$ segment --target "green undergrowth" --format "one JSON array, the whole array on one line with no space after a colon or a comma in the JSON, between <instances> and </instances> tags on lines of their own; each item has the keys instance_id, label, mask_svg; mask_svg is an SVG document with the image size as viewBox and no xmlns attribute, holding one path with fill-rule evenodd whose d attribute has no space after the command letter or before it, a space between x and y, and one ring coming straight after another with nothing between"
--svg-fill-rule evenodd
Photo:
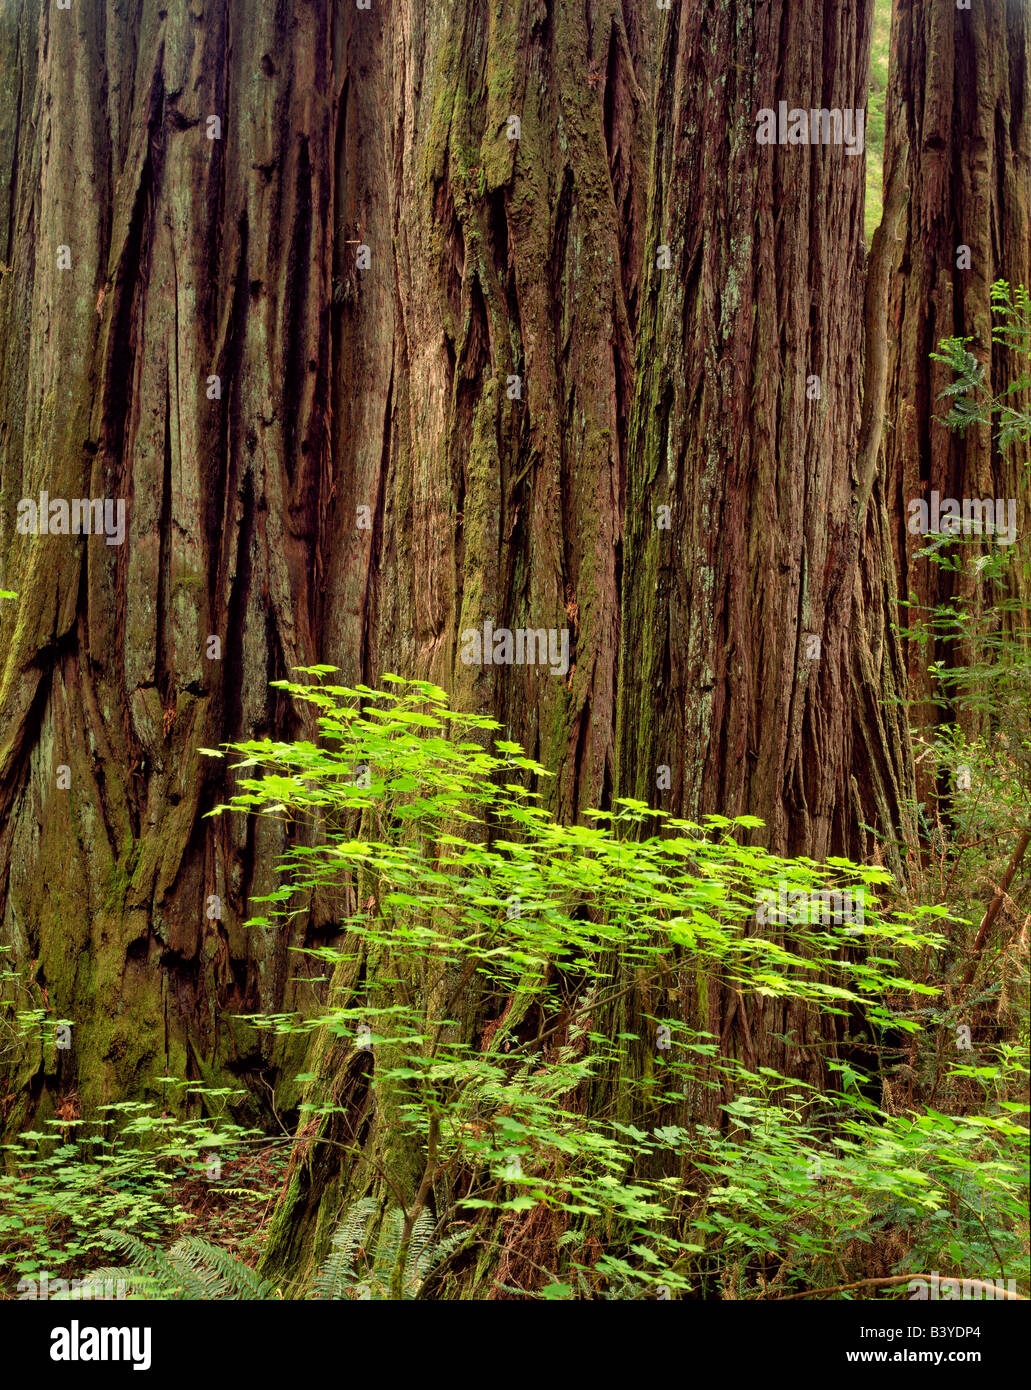
<instances>
[{"instance_id":1,"label":"green undergrowth","mask_svg":"<svg viewBox=\"0 0 1031 1390\"><path fill-rule=\"evenodd\" d=\"M331 684L332 668L314 667L278 687L317 710L317 741L245 741L231 748L237 794L213 814L274 816L289 828L280 882L250 924L271 931L321 898L350 904L337 943L306 952L325 968L325 1005L306 1014L250 1017L250 1027L310 1035L313 1057L288 1166L232 1193L231 1203L263 1212L250 1247L198 1242L187 1207L168 1198L187 1167L202 1185L212 1158L267 1139L211 1112L230 1098L208 1094L205 1117L157 1116L144 1106L110 1107L108 1137L61 1119L8 1147L0 1262L13 1283L49 1270L110 1273L117 1253L133 1297L534 1298L772 1298L860 1281L874 1263L900 1277L932 1270L991 1280L1023 1279L1026 1262L1025 1063L1019 1047L956 1050L929 962L947 949L948 906L908 904L880 867L777 857L743 839L760 825L753 817L673 818L626 797L577 825L559 825L540 803L546 770L498 734L495 722L451 710L440 688L387 676L382 689ZM802 1053L795 1027L817 1037L819 1025L934 1052L944 1085L963 1087L963 1106L905 1105L832 1050L816 1079L791 1061ZM269 1257L275 1232L302 1220L297 1177L338 1120L366 1116L350 1144L333 1143L319 1162L336 1170L335 1203L303 1268ZM790 1018L782 1070L734 1056L707 1028L699 1002L718 988L758 1020L769 1007ZM348 1099L336 1090L342 1075L355 1079Z\"/></svg>"}]
</instances>

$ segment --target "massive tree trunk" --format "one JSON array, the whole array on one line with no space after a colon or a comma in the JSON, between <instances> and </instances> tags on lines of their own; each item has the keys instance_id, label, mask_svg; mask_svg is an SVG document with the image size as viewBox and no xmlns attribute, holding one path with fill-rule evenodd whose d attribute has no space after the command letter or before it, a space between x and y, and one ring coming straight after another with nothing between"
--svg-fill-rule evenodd
<instances>
[{"instance_id":1,"label":"massive tree trunk","mask_svg":"<svg viewBox=\"0 0 1031 1390\"><path fill-rule=\"evenodd\" d=\"M9 1075L13 1121L46 1089L78 1087L85 1106L139 1089L151 1075L262 1069L282 1060L227 1027L220 1014L292 1005L286 938L243 927L249 895L267 886L276 839L239 822L201 820L227 789L195 751L227 739L299 727L267 683L302 661L330 660L350 679L376 680L386 670L438 680L469 708L492 711L558 774L554 803L567 817L612 789L622 486L645 185L651 10L600 2L585 16L569 7L401 6L169 7L147 0L131 20L115 5L3 7L0 212L4 273L0 288L0 551L3 581L20 595L3 613L0 883L4 940L27 975L29 999L74 1022L71 1051L23 1050ZM496 625L571 629L570 672L462 664L459 632L489 619ZM125 499L126 541L16 533L17 503L44 490L52 497ZM278 1097L291 1104L288 1067Z\"/></svg>"},{"instance_id":2,"label":"massive tree trunk","mask_svg":"<svg viewBox=\"0 0 1031 1390\"><path fill-rule=\"evenodd\" d=\"M467 0L424 15L404 7L347 17L341 38L336 270L343 291L334 326L334 519L326 534L339 540L327 565L321 637L325 656L356 677L394 669L436 679L471 708L493 712L556 773L555 808L568 817L609 794L612 784L623 472L644 205L650 12L604 0L581 13L566 5L485 6ZM570 627L570 669L565 679L534 667L465 666L460 659L460 633L489 620L496 626ZM374 535L355 530L356 509L364 505L377 517ZM353 240L370 247L371 271L355 272Z\"/></svg>"},{"instance_id":3,"label":"massive tree trunk","mask_svg":"<svg viewBox=\"0 0 1031 1390\"><path fill-rule=\"evenodd\" d=\"M688 5L664 30L657 94L655 155L650 186L649 268L640 339L640 375L631 442L623 616L624 667L641 677L621 684L621 772L624 789L652 798L661 767L672 773L665 805L674 810L759 814L767 821L770 844L779 851L820 855L860 846L849 780L852 769L850 620L859 559L855 456L860 426L864 288L863 161L840 146L756 145L756 112L767 107L864 109L868 80L870 6L823 4L757 6L735 16ZM671 269L654 268L662 243L671 248Z\"/></svg>"},{"instance_id":4,"label":"massive tree trunk","mask_svg":"<svg viewBox=\"0 0 1031 1390\"><path fill-rule=\"evenodd\" d=\"M880 498L868 507L860 451L864 324L864 160L841 145L757 145L757 111L866 108L872 5L813 3L725 10L686 5L661 32L647 246L649 263L639 343L639 375L630 442L623 597L623 671L636 677L620 681L620 788L678 813L758 814L767 826L756 834L778 853L816 855L872 852L865 825L894 834L903 821L908 748L900 709L881 711L876 702L900 680L888 624L893 620L890 550L859 546L881 534ZM813 1024L771 1005L735 1026L744 1055L796 1066L807 1057L818 1070L821 1043L807 1035ZM710 991L704 1023L726 1039L733 1004ZM797 1050L768 1041L794 1026ZM670 247L671 269L656 268L664 243Z\"/></svg>"},{"instance_id":5,"label":"massive tree trunk","mask_svg":"<svg viewBox=\"0 0 1031 1390\"><path fill-rule=\"evenodd\" d=\"M1026 4L1013 0L959 9L925 0L900 0L894 15L886 142L886 172L890 173L905 142L912 148L911 196L901 232L903 242L891 293L889 395L891 405L885 447L886 496L892 521L901 592L920 606L908 616L913 622L955 595L976 609L977 596L970 566L962 576L914 555L926 546L923 536L907 531L908 504L937 492L942 499L1016 499L1018 537L1026 536L1031 517L1025 467L1015 448L1001 454L987 425L954 434L941 421L949 407L938 395L953 380L949 368L930 359L943 337L971 337L973 351L986 368L986 384L997 393L1016 379L1019 369L1011 351L991 342L990 286L999 278L1031 287L1031 15ZM943 715L929 700L931 660L956 658L944 648L906 640L905 654L916 724L933 726ZM931 764L926 761L919 780L922 800L931 789ZM1010 575L1017 596L1026 581L1016 569ZM1012 396L1012 405L1027 408L1027 394Z\"/></svg>"},{"instance_id":6,"label":"massive tree trunk","mask_svg":"<svg viewBox=\"0 0 1031 1390\"><path fill-rule=\"evenodd\" d=\"M247 895L268 881L275 844L265 829L200 820L222 794L196 750L229 736L292 727L289 712L270 700L269 680L318 652L312 633L320 526L329 480L330 285L334 184L331 32L324 6L299 6L288 23L272 13L145 3L129 19L123 6L77 3L67 10L30 4L2 9L5 84L0 129L11 167L0 192L6 270L0 290L0 472L3 486L0 534L4 581L20 595L14 613L5 610L0 759L2 929L34 999L73 1023L70 1051L19 1058L15 1119L43 1086L78 1090L84 1107L144 1088L147 1078L261 1064L233 1041L218 1013L289 998L286 941L241 928ZM17 534L16 503L45 491L53 498L114 498L125 505L125 543L107 546L103 537Z\"/></svg>"}]
</instances>

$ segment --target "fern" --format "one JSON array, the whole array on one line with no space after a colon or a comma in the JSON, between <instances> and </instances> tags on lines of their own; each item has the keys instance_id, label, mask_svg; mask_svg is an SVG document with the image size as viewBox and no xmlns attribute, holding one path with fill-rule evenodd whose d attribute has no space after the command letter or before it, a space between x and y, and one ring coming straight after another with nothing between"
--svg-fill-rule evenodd
<instances>
[{"instance_id":1,"label":"fern","mask_svg":"<svg viewBox=\"0 0 1031 1390\"><path fill-rule=\"evenodd\" d=\"M420 1289L433 1269L438 1267L466 1243L469 1237L469 1231L463 1228L448 1235L427 1250L418 1270Z\"/></svg>"},{"instance_id":2,"label":"fern","mask_svg":"<svg viewBox=\"0 0 1031 1390\"><path fill-rule=\"evenodd\" d=\"M132 1260L132 1264L115 1272L115 1277L122 1277L129 1287L143 1298L173 1299L181 1297L179 1274L171 1260L170 1254L159 1247L149 1245L138 1237L122 1232L110 1234L110 1244Z\"/></svg>"},{"instance_id":3,"label":"fern","mask_svg":"<svg viewBox=\"0 0 1031 1390\"><path fill-rule=\"evenodd\" d=\"M405 1217L399 1208L385 1212L372 1253L360 1263L358 1259L369 1222L379 1205L372 1198L363 1198L350 1207L332 1239L330 1252L314 1279L312 1299L337 1299L362 1296L363 1290L371 1300L384 1300L390 1297L391 1277L400 1254ZM402 1279L402 1298L415 1300L429 1273L466 1240L468 1233L463 1229L438 1242L434 1240L434 1223L430 1211L424 1207L413 1224Z\"/></svg>"},{"instance_id":4,"label":"fern","mask_svg":"<svg viewBox=\"0 0 1031 1390\"><path fill-rule=\"evenodd\" d=\"M131 1296L147 1300L221 1301L226 1300L265 1300L275 1296L275 1286L227 1250L196 1237L182 1237L168 1251L125 1233L108 1233L111 1246L131 1259L129 1265L94 1271L93 1280L123 1281ZM350 1207L332 1235L330 1251L315 1276L310 1297L314 1300L339 1300L364 1296L384 1301L390 1297L391 1278L400 1254L405 1217L398 1207L384 1213L371 1254L364 1250L369 1226L380 1205L373 1198L362 1198ZM430 1272L469 1238L464 1228L436 1242L432 1214L424 1207L413 1225L402 1280L403 1298L416 1299Z\"/></svg>"},{"instance_id":5,"label":"fern","mask_svg":"<svg viewBox=\"0 0 1031 1390\"><path fill-rule=\"evenodd\" d=\"M413 1298L424 1280L426 1274L435 1262L435 1252L433 1238L434 1225L428 1211L424 1206L413 1226L410 1239L405 1271L405 1286L410 1282L414 1287Z\"/></svg>"},{"instance_id":6,"label":"fern","mask_svg":"<svg viewBox=\"0 0 1031 1390\"><path fill-rule=\"evenodd\" d=\"M143 1299L170 1301L175 1300L204 1301L268 1299L273 1296L274 1286L261 1278L244 1262L218 1246L195 1237L183 1237L168 1250L150 1246L135 1236L114 1232L109 1239L114 1247L132 1258L133 1263L122 1268L109 1268L95 1273L92 1278L122 1280L132 1293Z\"/></svg>"},{"instance_id":7,"label":"fern","mask_svg":"<svg viewBox=\"0 0 1031 1390\"><path fill-rule=\"evenodd\" d=\"M353 1265L355 1256L363 1238L370 1218L377 1206L372 1198L363 1198L352 1205L332 1236L330 1252L316 1275L311 1296L316 1300L340 1300L354 1283Z\"/></svg>"},{"instance_id":8,"label":"fern","mask_svg":"<svg viewBox=\"0 0 1031 1390\"><path fill-rule=\"evenodd\" d=\"M172 1256L178 1254L203 1281L212 1274L220 1279L225 1292L204 1296L240 1300L263 1300L274 1296L274 1286L270 1281L264 1280L246 1263L222 1248L195 1237L184 1237L173 1247Z\"/></svg>"},{"instance_id":9,"label":"fern","mask_svg":"<svg viewBox=\"0 0 1031 1390\"><path fill-rule=\"evenodd\" d=\"M376 1246L369 1278L366 1282L372 1285L372 1298L386 1298L390 1285L391 1277L400 1249L404 1219L400 1210L394 1208L384 1216Z\"/></svg>"}]
</instances>

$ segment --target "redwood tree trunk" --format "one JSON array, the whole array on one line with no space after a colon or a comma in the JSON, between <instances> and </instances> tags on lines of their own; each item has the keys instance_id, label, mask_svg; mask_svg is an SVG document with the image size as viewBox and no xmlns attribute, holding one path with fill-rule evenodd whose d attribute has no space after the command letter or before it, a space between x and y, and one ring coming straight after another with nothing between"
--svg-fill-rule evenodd
<instances>
[{"instance_id":1,"label":"redwood tree trunk","mask_svg":"<svg viewBox=\"0 0 1031 1390\"><path fill-rule=\"evenodd\" d=\"M754 6L737 15L685 6L664 29L658 82L647 275L628 487L623 643L624 665L642 678L621 684L621 773L626 790L652 798L660 767L671 768L668 809L761 815L776 850L823 855L849 842L849 615L857 552L850 542L851 465L858 433L862 361L863 161L839 147L758 145L756 113L786 99L790 108L863 108L868 85L869 5L813 3ZM671 269L654 269L660 242L671 247ZM807 399L807 380L819 376L819 399ZM807 633L819 640L819 656L807 655Z\"/></svg>"},{"instance_id":2,"label":"redwood tree trunk","mask_svg":"<svg viewBox=\"0 0 1031 1390\"><path fill-rule=\"evenodd\" d=\"M5 7L0 15L3 279L0 283L0 577L20 598L3 608L4 660L0 706L0 921L35 1002L74 1022L72 1050L24 1049L9 1070L10 1119L23 1118L41 1090L78 1088L85 1106L138 1090L152 1075L267 1070L287 1061L222 1016L296 1003L287 948L335 924L317 920L291 939L243 928L249 895L266 888L277 843L267 828L201 817L228 789L196 749L267 731L296 732L298 718L267 687L299 662L332 661L353 681L392 671L441 681L468 707L492 711L558 774L554 805L568 817L612 790L623 476L646 181L651 9L605 0L588 8L462 4L433 10L302 3L270 10L228 2L193 10L145 0L132 20L104 5ZM463 665L458 634L489 619L496 625L571 629L570 672ZM17 502L46 490L52 497L125 499L126 541L17 534ZM280 1078L279 1103L293 1099L290 1065Z\"/></svg>"},{"instance_id":3,"label":"redwood tree trunk","mask_svg":"<svg viewBox=\"0 0 1031 1390\"><path fill-rule=\"evenodd\" d=\"M757 835L777 853L814 855L871 853L865 823L897 836L909 749L899 709L878 710L876 703L901 675L890 647L890 553L879 547L880 499L860 509L859 444L864 328L864 161L841 145L757 145L757 114L761 109L865 108L873 5L816 1L739 8L682 7L661 32L647 247L648 262L629 457L623 597L623 654L618 745L621 789L677 813L758 814L767 824ZM749 1021L743 1007L710 990L707 1004L688 996L680 1007L737 1046L746 1059L819 1070L822 1040L809 1035L814 1023L770 1003ZM794 1026L797 1048L770 1041ZM672 268L656 268L662 244L670 245Z\"/></svg>"},{"instance_id":4,"label":"redwood tree trunk","mask_svg":"<svg viewBox=\"0 0 1031 1390\"><path fill-rule=\"evenodd\" d=\"M288 24L267 10L147 4L127 19L122 7L89 4L5 7L0 20L5 55L0 130L13 167L0 192L6 271L0 289L0 549L5 583L20 595L14 612L4 611L4 665L0 698L0 897L3 939L27 973L33 999L74 1024L69 1052L18 1058L14 1119L42 1086L78 1090L86 1107L142 1088L150 1076L261 1066L259 1054L227 1033L218 1013L289 999L287 941L242 928L246 896L268 882L275 845L268 829L200 818L224 794L196 750L231 736L295 726L267 689L269 680L319 653L312 632L320 510L329 484L330 260L333 245L334 137L332 34L325 6L298 5ZM101 537L18 535L15 505L46 490L52 497L123 499L125 543L109 547Z\"/></svg>"},{"instance_id":5,"label":"redwood tree trunk","mask_svg":"<svg viewBox=\"0 0 1031 1390\"><path fill-rule=\"evenodd\" d=\"M963 578L915 555L926 542L907 530L908 504L937 491L942 499L1013 498L1017 503L1017 536L1026 537L1031 516L1026 467L1015 448L1001 454L987 426L953 434L941 421L949 407L938 395L953 380L950 369L929 359L944 337L971 337L971 349L986 367L986 384L997 393L1016 379L1020 367L1008 350L991 343L990 286L999 279L1031 287L1031 14L1024 3L975 4L965 11L924 0L899 0L894 15L885 158L889 172L904 141L911 146L911 191L889 317L891 403L885 450L886 497L892 522L901 592L917 604L907 623L955 596L976 610L977 596L968 565ZM906 640L905 653L916 724L933 725L943 716L933 704L927 668L934 659L955 660L944 648ZM1026 579L1013 571L1013 593L1027 601ZM930 790L929 763L919 779L922 799ZM1013 406L1027 408L1028 395L1010 397Z\"/></svg>"}]
</instances>

